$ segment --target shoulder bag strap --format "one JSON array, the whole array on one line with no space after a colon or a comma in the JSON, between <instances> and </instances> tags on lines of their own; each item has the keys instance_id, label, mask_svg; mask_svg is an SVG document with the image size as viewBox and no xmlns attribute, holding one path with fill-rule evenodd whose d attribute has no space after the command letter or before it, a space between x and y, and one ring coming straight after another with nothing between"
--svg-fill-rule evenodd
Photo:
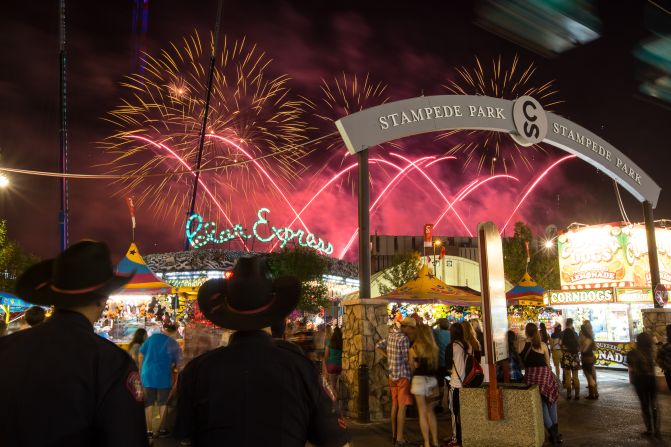
<instances>
[{"instance_id":1,"label":"shoulder bag strap","mask_svg":"<svg viewBox=\"0 0 671 447\"><path fill-rule=\"evenodd\" d=\"M462 349L464 352L464 366L466 365L467 353L465 348L461 343L457 342L454 343L458 345L463 348ZM453 368L459 379L463 386L463 380L460 376L456 368L456 366L453 362Z\"/></svg>"}]
</instances>

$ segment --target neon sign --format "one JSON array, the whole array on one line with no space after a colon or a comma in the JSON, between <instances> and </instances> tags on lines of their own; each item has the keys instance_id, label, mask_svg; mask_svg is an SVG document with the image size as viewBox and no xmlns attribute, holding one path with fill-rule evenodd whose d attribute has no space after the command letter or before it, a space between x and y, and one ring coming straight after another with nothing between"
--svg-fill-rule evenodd
<instances>
[{"instance_id":1,"label":"neon sign","mask_svg":"<svg viewBox=\"0 0 671 447\"><path fill-rule=\"evenodd\" d=\"M252 234L247 234L246 229L238 223L231 228L218 231L215 222L203 222L203 217L198 214L191 215L186 224L186 236L190 245L196 249L209 243L222 244L238 237L245 239L255 238L261 242L270 242L276 238L280 243L280 247L285 247L290 241L295 240L299 246L311 248L326 255L332 254L334 250L333 245L329 242L325 242L311 233L305 233L302 229L294 230L288 227L277 228L271 225L268 231L263 231L263 227L269 225L266 217L270 210L266 208L260 208L257 213L257 220L252 227ZM260 235L260 231L268 234L267 236Z\"/></svg>"}]
</instances>

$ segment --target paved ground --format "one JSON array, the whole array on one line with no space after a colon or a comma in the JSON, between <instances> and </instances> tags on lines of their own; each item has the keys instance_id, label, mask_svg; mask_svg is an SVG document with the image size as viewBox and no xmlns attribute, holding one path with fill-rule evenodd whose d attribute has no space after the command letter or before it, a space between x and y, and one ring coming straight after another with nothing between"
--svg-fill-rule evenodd
<instances>
[{"instance_id":1,"label":"paved ground","mask_svg":"<svg viewBox=\"0 0 671 447\"><path fill-rule=\"evenodd\" d=\"M564 394L560 397L558 414L560 430L564 436L564 446L570 447L577 446L593 447L608 446L671 446L671 394L660 394L661 422L663 436L661 440L653 440L642 437L639 433L644 430L638 400L632 386L628 384L627 372L598 370L600 399L594 402L583 398L579 401L567 401ZM391 447L389 422L361 424L351 421L350 426L354 447ZM421 445L421 437L417 419L410 419L407 423L407 439ZM441 439L451 435L450 418L446 415L439 418L439 431ZM158 440L154 445L158 447L172 447L178 445L172 440ZM581 375L581 384L586 382ZM586 394L586 390L582 390L581 395Z\"/></svg>"}]
</instances>

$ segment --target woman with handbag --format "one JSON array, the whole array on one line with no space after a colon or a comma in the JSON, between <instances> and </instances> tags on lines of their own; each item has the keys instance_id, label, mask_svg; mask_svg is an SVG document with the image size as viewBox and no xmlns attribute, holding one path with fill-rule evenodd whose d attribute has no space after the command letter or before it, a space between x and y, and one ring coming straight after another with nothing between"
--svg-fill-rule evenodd
<instances>
[{"instance_id":1,"label":"woman with handbag","mask_svg":"<svg viewBox=\"0 0 671 447\"><path fill-rule=\"evenodd\" d=\"M563 442L558 430L557 407L557 403L559 392L557 380L552 372L550 354L547 345L541 341L538 329L534 323L528 323L525 328L525 333L527 340L523 349L520 354L525 365L525 369L524 382L529 385L536 384L539 388L542 403L544 424L549 434L549 438L552 445L557 445Z\"/></svg>"},{"instance_id":2,"label":"woman with handbag","mask_svg":"<svg viewBox=\"0 0 671 447\"><path fill-rule=\"evenodd\" d=\"M421 324L418 328L416 337L414 342L408 351L409 363L413 370L413 375L411 385L411 392L416 398L420 427L425 447L438 446L438 436L436 415L434 409L440 396L436 376L438 365L438 347L429 326Z\"/></svg>"}]
</instances>

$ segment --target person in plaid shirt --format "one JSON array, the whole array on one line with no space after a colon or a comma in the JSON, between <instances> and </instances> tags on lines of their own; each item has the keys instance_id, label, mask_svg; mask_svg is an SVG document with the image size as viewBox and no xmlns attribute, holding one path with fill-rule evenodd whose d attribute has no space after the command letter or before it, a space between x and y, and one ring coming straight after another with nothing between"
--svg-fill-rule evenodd
<instances>
[{"instance_id":1,"label":"person in plaid shirt","mask_svg":"<svg viewBox=\"0 0 671 447\"><path fill-rule=\"evenodd\" d=\"M388 373L392 399L391 419L393 440L396 446L403 446L408 445L404 438L404 427L406 411L406 407L413 404L413 399L410 389L410 383L412 376L408 354L409 346L415 335L417 323L413 317L406 317L399 324L398 322L390 328L387 340L380 341L377 346L388 358Z\"/></svg>"}]
</instances>

